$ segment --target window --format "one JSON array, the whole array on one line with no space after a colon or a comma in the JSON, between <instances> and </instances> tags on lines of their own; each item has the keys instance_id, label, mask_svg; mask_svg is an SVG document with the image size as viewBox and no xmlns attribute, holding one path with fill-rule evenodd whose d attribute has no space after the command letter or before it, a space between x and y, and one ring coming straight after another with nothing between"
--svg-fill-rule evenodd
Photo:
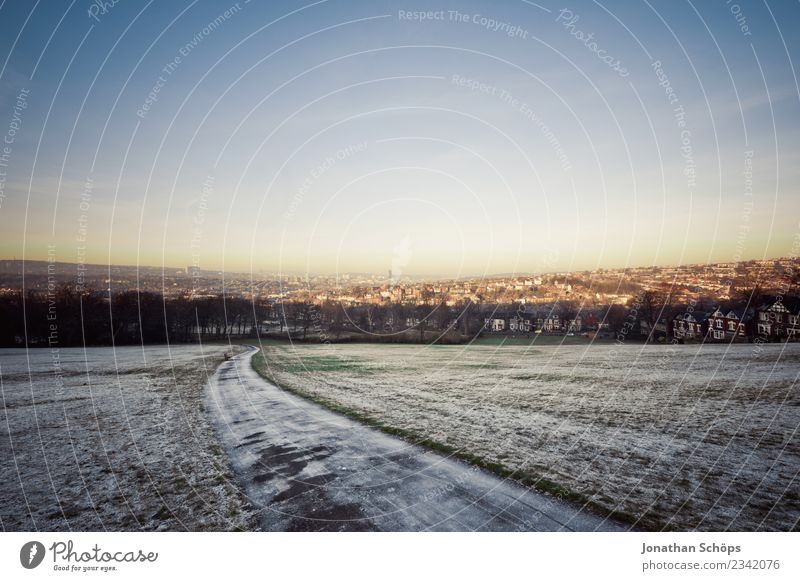
<instances>
[{"instance_id":1,"label":"window","mask_svg":"<svg viewBox=\"0 0 800 581\"><path fill-rule=\"evenodd\" d=\"M729 331L735 331L736 329L736 323L733 321L729 321L728 326Z\"/></svg>"},{"instance_id":2,"label":"window","mask_svg":"<svg viewBox=\"0 0 800 581\"><path fill-rule=\"evenodd\" d=\"M715 327L718 329L722 329L723 325L723 321L720 319L716 319L715 322Z\"/></svg>"},{"instance_id":3,"label":"window","mask_svg":"<svg viewBox=\"0 0 800 581\"><path fill-rule=\"evenodd\" d=\"M715 330L714 333L714 338L717 339L723 339L724 337L724 332L722 331Z\"/></svg>"}]
</instances>

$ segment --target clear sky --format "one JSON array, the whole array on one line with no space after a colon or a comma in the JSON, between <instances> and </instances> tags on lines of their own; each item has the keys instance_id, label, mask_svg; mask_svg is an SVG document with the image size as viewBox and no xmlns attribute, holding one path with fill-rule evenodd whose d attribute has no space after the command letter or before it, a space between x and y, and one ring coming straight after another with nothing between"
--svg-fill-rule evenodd
<instances>
[{"instance_id":1,"label":"clear sky","mask_svg":"<svg viewBox=\"0 0 800 581\"><path fill-rule=\"evenodd\" d=\"M45 259L50 244L57 261L180 266L246 271L370 272L444 276L727 261L790 255L800 224L800 92L798 88L800 5L796 2L567 2L357 2L353 1L285 2L42 2L8 0L0 4L0 178L0 258Z\"/></svg>"}]
</instances>

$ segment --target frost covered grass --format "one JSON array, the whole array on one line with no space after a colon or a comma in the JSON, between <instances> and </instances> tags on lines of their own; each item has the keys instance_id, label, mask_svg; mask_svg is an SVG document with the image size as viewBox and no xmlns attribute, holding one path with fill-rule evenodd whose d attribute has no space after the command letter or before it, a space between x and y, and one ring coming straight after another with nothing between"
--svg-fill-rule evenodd
<instances>
[{"instance_id":1,"label":"frost covered grass","mask_svg":"<svg viewBox=\"0 0 800 581\"><path fill-rule=\"evenodd\" d=\"M404 345L293 345L272 343L263 345L263 357L254 357L255 369L279 385L381 429L462 458L545 491L556 492L645 529L710 530L798 530L800 517L800 437L800 395L797 383L800 370L800 344L671 346L613 345L524 346L504 345L438 346Z\"/></svg>"},{"instance_id":2,"label":"frost covered grass","mask_svg":"<svg viewBox=\"0 0 800 581\"><path fill-rule=\"evenodd\" d=\"M205 384L229 348L220 345L200 346L175 346L72 349L0 350L0 376L2 391L0 426L0 526L4 531L18 530L232 530L252 527L251 510L234 484L231 471L206 412Z\"/></svg>"}]
</instances>

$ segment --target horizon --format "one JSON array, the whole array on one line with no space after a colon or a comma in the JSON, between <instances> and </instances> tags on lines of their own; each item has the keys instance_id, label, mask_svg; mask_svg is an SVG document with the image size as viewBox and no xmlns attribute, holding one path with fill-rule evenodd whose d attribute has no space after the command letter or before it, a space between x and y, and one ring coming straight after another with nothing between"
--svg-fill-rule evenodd
<instances>
[{"instance_id":1,"label":"horizon","mask_svg":"<svg viewBox=\"0 0 800 581\"><path fill-rule=\"evenodd\" d=\"M522 271L507 273L466 274L456 278L441 276L404 273L398 282L406 278L416 282L436 282L513 277L588 273L592 274L600 272L620 272L628 270L649 269L689 268L709 266L783 261L800 261L800 256L775 256L759 259L741 260L737 262L721 262L645 265L632 265L617 267L609 266L591 270L578 270L562 271L558 270L542 271ZM367 272L344 272L334 273L287 271L280 272L263 270L253 271L220 270L212 268L202 268L199 272L227 275L244 275L312 277L336 277L360 275L388 278L387 273ZM181 271L188 276L187 270L193 266L180 266L141 264L137 265L129 264L82 263L59 260L51 262L47 259L32 259L0 258L0 262L31 262L69 265L75 267L77 277L77 267L116 268Z\"/></svg>"}]
</instances>

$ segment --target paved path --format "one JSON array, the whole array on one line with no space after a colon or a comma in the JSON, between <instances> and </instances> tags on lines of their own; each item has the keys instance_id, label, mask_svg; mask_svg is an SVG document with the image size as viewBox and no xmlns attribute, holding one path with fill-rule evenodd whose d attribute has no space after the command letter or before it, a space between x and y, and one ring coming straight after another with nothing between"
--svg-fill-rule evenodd
<instances>
[{"instance_id":1,"label":"paved path","mask_svg":"<svg viewBox=\"0 0 800 581\"><path fill-rule=\"evenodd\" d=\"M260 377L251 367L250 358L257 352L253 349L223 363L209 382L211 406L217 413L220 433L234 468L251 502L258 508L262 530L277 531L476 531L626 530L621 526L594 514L458 461L377 431L282 390Z\"/></svg>"}]
</instances>

